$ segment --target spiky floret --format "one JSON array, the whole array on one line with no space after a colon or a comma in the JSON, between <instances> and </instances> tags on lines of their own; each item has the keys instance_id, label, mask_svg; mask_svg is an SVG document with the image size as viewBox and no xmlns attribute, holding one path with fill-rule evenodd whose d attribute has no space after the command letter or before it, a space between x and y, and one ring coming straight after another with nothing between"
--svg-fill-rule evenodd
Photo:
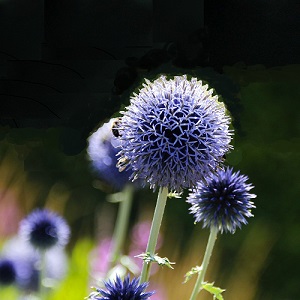
<instances>
[{"instance_id":1,"label":"spiky floret","mask_svg":"<svg viewBox=\"0 0 300 300\"><path fill-rule=\"evenodd\" d=\"M37 209L30 213L27 217L21 221L19 231L21 236L25 238L31 245L38 249L42 250L46 250L51 248L55 246L65 246L68 242L70 234L70 229L67 223L62 217L55 213L46 209Z\"/></svg>"},{"instance_id":2,"label":"spiky floret","mask_svg":"<svg viewBox=\"0 0 300 300\"><path fill-rule=\"evenodd\" d=\"M123 115L119 124L120 139L121 141L118 166L122 170L128 167L133 170L132 179L140 178L145 182L150 182L150 188L167 187L172 191L177 191L194 186L203 176L216 168L223 160L223 155L229 151L232 132L229 128L230 120L223 103L218 101L218 95L213 96L213 90L196 78L187 79L186 74L169 79L162 75L151 83L148 79L138 94L132 94L131 103Z\"/></svg>"},{"instance_id":3,"label":"spiky floret","mask_svg":"<svg viewBox=\"0 0 300 300\"><path fill-rule=\"evenodd\" d=\"M139 284L139 280L135 277L131 282L128 274L123 281L118 275L114 281L109 280L104 283L106 289L96 289L97 291L92 293L89 297L89 299L96 300L146 300L155 293L153 292L144 292L148 285L148 283Z\"/></svg>"},{"instance_id":4,"label":"spiky floret","mask_svg":"<svg viewBox=\"0 0 300 300\"><path fill-rule=\"evenodd\" d=\"M212 173L206 180L206 182L199 182L196 188L192 190L187 199L187 202L191 204L190 212L194 214L195 222L203 222L203 227L216 227L221 232L227 232L234 233L237 228L241 228L242 224L247 224L247 218L252 217L251 209L255 208L254 203L250 200L257 196L249 192L253 187L251 184L247 183L248 177L239 173L241 172L233 172L232 168L227 167L224 171L220 169L216 174Z\"/></svg>"}]
</instances>

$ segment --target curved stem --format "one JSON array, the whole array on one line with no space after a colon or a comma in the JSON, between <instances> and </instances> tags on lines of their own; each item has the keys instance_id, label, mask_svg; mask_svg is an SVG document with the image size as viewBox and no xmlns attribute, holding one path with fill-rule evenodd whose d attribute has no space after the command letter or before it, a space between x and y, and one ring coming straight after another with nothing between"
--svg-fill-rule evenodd
<instances>
[{"instance_id":1,"label":"curved stem","mask_svg":"<svg viewBox=\"0 0 300 300\"><path fill-rule=\"evenodd\" d=\"M134 186L130 184L128 185L127 185L122 193L123 198L119 205L118 213L115 228L113 235L112 242L112 247L110 257L110 265L114 265L119 257L123 247L126 234L128 226L130 213L132 204L133 187Z\"/></svg>"},{"instance_id":2,"label":"curved stem","mask_svg":"<svg viewBox=\"0 0 300 300\"><path fill-rule=\"evenodd\" d=\"M216 227L212 227L210 233L209 239L207 245L203 260L201 267L201 271L199 272L198 277L195 284L190 300L195 300L198 294L201 290L202 285L204 281L205 274L209 263L212 252L217 236L218 230Z\"/></svg>"},{"instance_id":3,"label":"curved stem","mask_svg":"<svg viewBox=\"0 0 300 300\"><path fill-rule=\"evenodd\" d=\"M149 255L154 255L158 238L159 233L165 208L168 194L168 188L164 187L160 187L160 188L154 213L149 237L146 252L147 253L151 254ZM140 280L140 284L149 280L151 265L150 261L149 263L148 263L144 261L141 275Z\"/></svg>"}]
</instances>

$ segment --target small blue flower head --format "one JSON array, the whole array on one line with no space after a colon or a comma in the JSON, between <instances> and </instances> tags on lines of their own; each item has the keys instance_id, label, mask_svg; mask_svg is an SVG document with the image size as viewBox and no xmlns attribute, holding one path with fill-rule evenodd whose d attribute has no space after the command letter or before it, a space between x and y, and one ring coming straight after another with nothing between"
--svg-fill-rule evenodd
<instances>
[{"instance_id":1,"label":"small blue flower head","mask_svg":"<svg viewBox=\"0 0 300 300\"><path fill-rule=\"evenodd\" d=\"M149 299L155 292L143 292L148 287L148 283L139 284L139 280L135 277L130 283L130 278L128 274L122 282L121 278L117 275L115 281L108 280L104 283L106 290L102 289L97 289L97 292L93 292L89 297L89 299L96 300L145 300Z\"/></svg>"},{"instance_id":2,"label":"small blue flower head","mask_svg":"<svg viewBox=\"0 0 300 300\"><path fill-rule=\"evenodd\" d=\"M23 219L20 224L20 235L26 239L32 246L40 250L47 250L55 246L64 246L68 243L70 234L70 229L68 225L63 218L55 213L45 209L42 210L38 209L29 214L25 219Z\"/></svg>"},{"instance_id":3,"label":"small blue flower head","mask_svg":"<svg viewBox=\"0 0 300 300\"><path fill-rule=\"evenodd\" d=\"M96 131L88 137L88 145L87 152L91 162L93 168L102 181L111 186L117 190L121 190L129 181L130 171L120 172L116 166L117 162L117 156L116 156L119 151L118 147L120 143L116 136L113 135L113 127L116 123L118 119L114 118L107 123L102 126Z\"/></svg>"},{"instance_id":4,"label":"small blue flower head","mask_svg":"<svg viewBox=\"0 0 300 300\"><path fill-rule=\"evenodd\" d=\"M227 167L225 170L218 170L216 174L211 174L206 180L206 182L199 182L196 188L192 190L187 199L187 202L191 204L190 212L194 214L195 222L203 222L203 227L209 228L216 227L221 233L226 232L234 233L237 227L240 228L242 224L247 224L247 218L252 217L251 209L255 207L251 199L257 196L248 192L254 187L250 184L246 183L248 176L240 175L240 171L234 173L232 168Z\"/></svg>"},{"instance_id":5,"label":"small blue flower head","mask_svg":"<svg viewBox=\"0 0 300 300\"><path fill-rule=\"evenodd\" d=\"M170 190L179 192L184 188L192 187L209 172L215 169L223 160L223 156L231 148L230 144L232 132L229 128L230 117L226 115L226 110L224 104L218 101L218 95L213 96L213 91L196 78L189 79L184 75L168 79L164 75L151 82L147 80L138 94L133 94L130 105L123 114L119 126L120 139L122 142L120 148L118 165L120 170L130 167L133 172L132 179L140 178L145 182L149 182L151 188L166 187Z\"/></svg>"},{"instance_id":6,"label":"small blue flower head","mask_svg":"<svg viewBox=\"0 0 300 300\"><path fill-rule=\"evenodd\" d=\"M15 263L11 260L3 258L1 259L0 260L0 285L8 285L13 284L15 283L17 274L16 273L16 268Z\"/></svg>"}]
</instances>

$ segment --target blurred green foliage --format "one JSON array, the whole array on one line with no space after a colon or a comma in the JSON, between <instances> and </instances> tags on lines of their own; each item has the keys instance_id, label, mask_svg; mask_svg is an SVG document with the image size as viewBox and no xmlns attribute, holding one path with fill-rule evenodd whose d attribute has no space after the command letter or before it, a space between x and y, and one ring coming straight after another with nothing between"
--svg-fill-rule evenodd
<instances>
[{"instance_id":1,"label":"blurred green foliage","mask_svg":"<svg viewBox=\"0 0 300 300\"><path fill-rule=\"evenodd\" d=\"M299 76L299 67L295 66L280 67L272 69L266 69L262 66L255 66L247 68L240 66L240 68L232 67L225 68L225 72L234 78L241 86L240 93L243 109L241 117L241 127L244 134L235 138L235 149L228 157L228 162L248 175L255 186L255 192L258 196L255 202L257 207L254 212L255 216L250 222L250 227L260 223L261 229L257 228L258 232L267 228L274 237L275 241L270 253L262 269L256 299L297 299L299 289L298 285L300 279L298 270L293 265L299 263L300 253L300 237L298 233L300 228L300 204L299 200L300 190L299 180L300 152L300 89L298 80ZM258 251L254 247L252 251Z\"/></svg>"},{"instance_id":2,"label":"blurred green foliage","mask_svg":"<svg viewBox=\"0 0 300 300\"><path fill-rule=\"evenodd\" d=\"M49 300L74 299L84 299L90 293L89 276L89 257L91 249L93 244L91 240L85 239L80 239L76 244L72 252L70 260L70 266L68 274L66 278L57 290L56 290L49 296Z\"/></svg>"}]
</instances>

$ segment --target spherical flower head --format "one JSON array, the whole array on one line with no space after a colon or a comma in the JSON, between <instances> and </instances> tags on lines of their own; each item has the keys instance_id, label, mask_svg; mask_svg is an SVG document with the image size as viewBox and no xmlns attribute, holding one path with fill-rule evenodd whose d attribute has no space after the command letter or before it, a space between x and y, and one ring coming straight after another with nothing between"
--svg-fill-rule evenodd
<instances>
[{"instance_id":1,"label":"spherical flower head","mask_svg":"<svg viewBox=\"0 0 300 300\"><path fill-rule=\"evenodd\" d=\"M17 274L16 273L16 267L13 261L3 258L4 259L0 259L0 285L8 285L13 284L15 283Z\"/></svg>"},{"instance_id":2,"label":"spherical flower head","mask_svg":"<svg viewBox=\"0 0 300 300\"><path fill-rule=\"evenodd\" d=\"M118 275L114 281L109 280L104 283L106 290L102 289L97 289L97 292L93 292L89 297L89 299L96 300L145 300L150 298L155 292L143 292L148 287L148 283L144 283L140 284L139 283L137 278L134 278L131 282L128 274L125 278L123 282Z\"/></svg>"},{"instance_id":3,"label":"spherical flower head","mask_svg":"<svg viewBox=\"0 0 300 300\"><path fill-rule=\"evenodd\" d=\"M62 217L55 213L45 209L41 210L37 209L27 216L20 224L20 235L26 239L32 246L42 251L47 250L55 246L65 246L68 242L70 234L70 230L68 225Z\"/></svg>"},{"instance_id":4,"label":"spherical flower head","mask_svg":"<svg viewBox=\"0 0 300 300\"><path fill-rule=\"evenodd\" d=\"M229 128L230 117L226 115L226 110L224 104L218 101L218 96L213 96L213 91L196 78L189 79L184 75L168 79L164 75L151 82L147 80L138 94L132 94L131 103L123 115L119 124L119 130L121 143L120 148L118 165L120 170L129 167L133 170L132 179L140 178L145 182L149 182L151 188L166 187L170 190L179 192L184 188L192 187L207 173L216 168L223 160L223 156L231 148L230 144L232 132Z\"/></svg>"},{"instance_id":5,"label":"spherical flower head","mask_svg":"<svg viewBox=\"0 0 300 300\"><path fill-rule=\"evenodd\" d=\"M129 182L129 178L131 173L128 171L120 172L116 166L117 162L117 156L116 156L119 151L118 147L120 143L116 136L113 135L113 128L114 124L119 119L113 118L107 123L106 123L93 133L92 133L88 139L88 145L87 152L93 168L101 180L118 190L120 190Z\"/></svg>"},{"instance_id":6,"label":"spherical flower head","mask_svg":"<svg viewBox=\"0 0 300 300\"><path fill-rule=\"evenodd\" d=\"M237 227L240 228L242 224L247 224L247 218L252 217L251 209L255 207L251 199L257 196L249 192L253 187L252 185L247 183L248 177L244 175L240 175L240 171L234 173L232 168L227 167L224 171L220 169L214 174L212 173L206 180L206 182L199 182L197 186L189 195L186 201L191 204L190 212L194 214L195 222L203 222L203 227L211 228L216 227L221 233L226 232L234 233Z\"/></svg>"}]
</instances>

